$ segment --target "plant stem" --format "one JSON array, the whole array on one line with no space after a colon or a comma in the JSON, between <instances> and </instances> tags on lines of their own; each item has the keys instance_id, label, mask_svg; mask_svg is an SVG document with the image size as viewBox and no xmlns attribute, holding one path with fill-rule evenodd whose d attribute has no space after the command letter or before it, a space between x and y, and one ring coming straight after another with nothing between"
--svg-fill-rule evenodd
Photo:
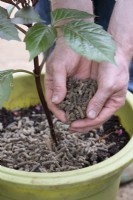
<instances>
[{"instance_id":1,"label":"plant stem","mask_svg":"<svg viewBox=\"0 0 133 200\"><path fill-rule=\"evenodd\" d=\"M38 58L38 56L34 58L34 68L35 80L38 93L39 97L43 107L46 114L50 129L51 136L53 140L56 144L57 146L57 141L55 133L53 124L51 115L46 102L43 92L41 84L40 69Z\"/></svg>"},{"instance_id":2,"label":"plant stem","mask_svg":"<svg viewBox=\"0 0 133 200\"><path fill-rule=\"evenodd\" d=\"M25 34L27 33L24 29L17 25L14 26L20 31Z\"/></svg>"},{"instance_id":3,"label":"plant stem","mask_svg":"<svg viewBox=\"0 0 133 200\"><path fill-rule=\"evenodd\" d=\"M11 15L15 8L15 7L14 5L8 13L9 15L9 19L11 16Z\"/></svg>"},{"instance_id":4,"label":"plant stem","mask_svg":"<svg viewBox=\"0 0 133 200\"><path fill-rule=\"evenodd\" d=\"M12 1L4 0L0 0L4 2L4 3L11 4L17 8L20 9L20 7Z\"/></svg>"},{"instance_id":5,"label":"plant stem","mask_svg":"<svg viewBox=\"0 0 133 200\"><path fill-rule=\"evenodd\" d=\"M19 8L18 4L12 3L12 5L13 5L19 10L20 10L20 6Z\"/></svg>"}]
</instances>

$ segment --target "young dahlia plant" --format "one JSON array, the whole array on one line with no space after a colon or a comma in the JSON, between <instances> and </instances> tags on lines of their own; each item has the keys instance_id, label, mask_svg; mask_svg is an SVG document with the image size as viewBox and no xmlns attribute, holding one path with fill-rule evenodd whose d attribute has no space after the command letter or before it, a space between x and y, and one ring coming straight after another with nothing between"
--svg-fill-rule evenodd
<instances>
[{"instance_id":1,"label":"young dahlia plant","mask_svg":"<svg viewBox=\"0 0 133 200\"><path fill-rule=\"evenodd\" d=\"M51 12L51 25L46 25L34 8L38 0L1 0L8 5L8 10L4 7L0 6L0 38L7 40L14 40L21 41L17 31L21 31L25 36L23 41L26 45L26 49L30 52L30 61L33 60L33 64L34 68L33 73L29 71L20 69L15 70L15 69L0 71L0 107L2 107L3 103L8 100L12 89L13 74L17 72L24 72L32 74L34 76L39 97L46 114L49 123L51 135L54 141L57 142L56 136L55 134L51 116L46 103L41 84L40 78L42 69L44 64L46 60L46 55L48 54L49 50L54 44L57 38L57 27L61 31L63 36L67 43L74 51L87 58L99 62L104 61L108 61L114 63L114 57L116 48L114 42L111 37L102 27L98 25L93 22L86 22L85 18L94 18L95 16L91 14L78 10L61 8L63 9L57 9ZM44 51L44 57L40 63L39 61L39 55ZM64 23L58 23L62 21Z\"/></svg>"}]
</instances>

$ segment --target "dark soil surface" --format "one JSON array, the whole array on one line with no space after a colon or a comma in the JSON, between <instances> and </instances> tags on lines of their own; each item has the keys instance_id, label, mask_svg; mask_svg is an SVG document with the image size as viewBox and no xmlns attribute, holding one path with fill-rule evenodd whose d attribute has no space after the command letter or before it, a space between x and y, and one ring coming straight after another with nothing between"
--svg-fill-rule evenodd
<instances>
[{"instance_id":1,"label":"dark soil surface","mask_svg":"<svg viewBox=\"0 0 133 200\"><path fill-rule=\"evenodd\" d=\"M82 119L86 118L86 112L87 106L89 102L96 92L97 88L97 84L96 81L91 79L79 80L71 78L69 78L67 82L67 94L65 98L58 106L60 109L65 111L66 115L66 117L69 123L78 119Z\"/></svg>"},{"instance_id":2,"label":"dark soil surface","mask_svg":"<svg viewBox=\"0 0 133 200\"><path fill-rule=\"evenodd\" d=\"M107 122L103 126L98 129L94 129L86 134L76 133L71 134L68 130L69 126L63 124L55 118L53 116L53 120L55 127L58 140L58 145L53 144L51 140L50 133L47 121L44 113L41 106L37 105L36 107L32 107L28 109L17 109L12 111L8 111L4 109L4 108L0 110L0 165L19 170L39 172L51 172L66 171L78 169L90 166L98 163L102 161L107 159L112 156L125 146L129 140L129 136L122 127L119 122L118 118L114 116Z\"/></svg>"}]
</instances>

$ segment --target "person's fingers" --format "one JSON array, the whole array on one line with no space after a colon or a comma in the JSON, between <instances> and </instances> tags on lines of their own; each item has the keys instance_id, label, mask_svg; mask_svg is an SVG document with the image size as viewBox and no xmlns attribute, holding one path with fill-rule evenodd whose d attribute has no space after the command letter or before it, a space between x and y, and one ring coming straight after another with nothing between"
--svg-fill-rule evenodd
<instances>
[{"instance_id":1,"label":"person's fingers","mask_svg":"<svg viewBox=\"0 0 133 200\"><path fill-rule=\"evenodd\" d=\"M46 92L46 96L48 104L49 102L49 101L55 104L58 104L65 98L66 94L66 80L67 76L65 64L63 63L62 59L57 59L54 54L56 54L57 53L53 53L48 60L46 66L46 74L45 78Z\"/></svg>"},{"instance_id":2,"label":"person's fingers","mask_svg":"<svg viewBox=\"0 0 133 200\"><path fill-rule=\"evenodd\" d=\"M93 128L97 127L101 125L111 117L119 108L123 106L125 101L124 102L124 98L118 97L120 98L115 98L115 97L113 98L108 100L100 113L95 119L89 119L87 118L83 120L78 120L74 122L71 124L71 128L78 129L80 128L80 132L82 128L88 127L88 131L89 130Z\"/></svg>"},{"instance_id":3,"label":"person's fingers","mask_svg":"<svg viewBox=\"0 0 133 200\"><path fill-rule=\"evenodd\" d=\"M97 80L98 73L98 69L99 65L98 67L99 63L93 61L91 65L90 78L95 79L93 80Z\"/></svg>"},{"instance_id":4,"label":"person's fingers","mask_svg":"<svg viewBox=\"0 0 133 200\"><path fill-rule=\"evenodd\" d=\"M64 122L66 122L66 120L65 113L59 109L58 108L56 104L57 104L63 100L66 94L66 73L64 67L63 69L63 65L61 66L62 68L60 69L59 70L60 64L58 66L52 56L48 61L46 67L45 84L45 92L47 104L49 108L54 114L58 119Z\"/></svg>"},{"instance_id":5,"label":"person's fingers","mask_svg":"<svg viewBox=\"0 0 133 200\"><path fill-rule=\"evenodd\" d=\"M75 129L80 129L88 127L92 128L97 127L102 124L100 123L102 122L100 117L99 119L99 115L96 119L92 120L87 118L79 120L77 120L72 123L70 128Z\"/></svg>"},{"instance_id":6,"label":"person's fingers","mask_svg":"<svg viewBox=\"0 0 133 200\"><path fill-rule=\"evenodd\" d=\"M64 122L66 122L66 120L65 113L63 111L59 110L57 106L53 103L52 104L51 98L52 100L53 88L53 81L50 75L46 73L45 78L45 95L47 103L47 104L49 108L54 114L58 119Z\"/></svg>"},{"instance_id":7,"label":"person's fingers","mask_svg":"<svg viewBox=\"0 0 133 200\"><path fill-rule=\"evenodd\" d=\"M97 92L96 93L92 99L90 101L88 105L86 113L87 113L87 117L91 119L95 119L98 115L102 109L108 99L110 95L110 94L106 89L106 92L104 88L98 88Z\"/></svg>"},{"instance_id":8,"label":"person's fingers","mask_svg":"<svg viewBox=\"0 0 133 200\"><path fill-rule=\"evenodd\" d=\"M94 66L92 66L91 77L97 80L98 84L98 89L96 93L89 103L88 105L86 114L88 118L82 120L78 120L72 123L70 129L81 132L82 130L85 131L89 130L98 126L102 124L106 121L121 107L122 107L125 101L125 97L128 83L129 73L127 69L129 64L128 60L124 57L124 55L120 53L119 55L117 52L116 57L116 61L118 68L114 65L107 62L104 62L99 65L96 71Z\"/></svg>"},{"instance_id":9,"label":"person's fingers","mask_svg":"<svg viewBox=\"0 0 133 200\"><path fill-rule=\"evenodd\" d=\"M73 74L73 78L78 79L87 79L89 76L90 78L91 70L92 61L90 61L87 59L83 57L82 56L76 68L76 70Z\"/></svg>"},{"instance_id":10,"label":"person's fingers","mask_svg":"<svg viewBox=\"0 0 133 200\"><path fill-rule=\"evenodd\" d=\"M62 110L58 109L58 107L56 105L52 104L51 106L51 110L58 119L63 122L66 123L67 121L65 114Z\"/></svg>"},{"instance_id":11,"label":"person's fingers","mask_svg":"<svg viewBox=\"0 0 133 200\"><path fill-rule=\"evenodd\" d=\"M50 94L52 94L51 99L50 99L53 103L58 104L65 98L66 92L66 80L67 76L66 69L63 63L59 61L58 62L54 59L49 59L48 63L47 61L46 70L46 80L45 82L47 86L47 90L49 90L50 89L52 93Z\"/></svg>"},{"instance_id":12,"label":"person's fingers","mask_svg":"<svg viewBox=\"0 0 133 200\"><path fill-rule=\"evenodd\" d=\"M73 128L71 127L69 128L70 132L74 133L73 132L87 133L93 129L99 128L102 124L100 124L96 126L89 126L81 128Z\"/></svg>"},{"instance_id":13,"label":"person's fingers","mask_svg":"<svg viewBox=\"0 0 133 200\"><path fill-rule=\"evenodd\" d=\"M66 94L66 72L64 68L63 68L59 70L54 70L53 75L53 88L52 101L53 103L58 104L65 98Z\"/></svg>"}]
</instances>

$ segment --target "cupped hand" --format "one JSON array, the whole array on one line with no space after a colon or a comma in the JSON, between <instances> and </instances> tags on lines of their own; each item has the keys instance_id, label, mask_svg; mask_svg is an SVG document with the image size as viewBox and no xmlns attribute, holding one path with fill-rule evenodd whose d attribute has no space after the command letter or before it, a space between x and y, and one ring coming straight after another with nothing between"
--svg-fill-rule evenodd
<instances>
[{"instance_id":1,"label":"cupped hand","mask_svg":"<svg viewBox=\"0 0 133 200\"><path fill-rule=\"evenodd\" d=\"M72 123L71 126L70 130L75 131L86 132L94 128L96 128L100 126L112 116L118 109L124 105L128 85L129 77L129 64L130 62L127 55L120 49L122 48L117 48L116 57L115 56L116 65L106 62L104 62L98 65L97 63L93 63L92 66L92 72L94 77L97 81L98 85L98 89L96 93L89 103L88 107L87 108L87 118L83 120L78 120Z\"/></svg>"},{"instance_id":2,"label":"cupped hand","mask_svg":"<svg viewBox=\"0 0 133 200\"><path fill-rule=\"evenodd\" d=\"M92 62L81 56L68 47L66 43L62 37L59 37L56 43L56 45L54 49L47 62L46 67L45 83L46 95L46 99L49 109L54 113L57 118L64 122L66 122L66 118L64 112L58 109L57 104L58 104L65 98L66 94L66 79L71 76L80 79L84 79L90 77L91 71L91 66Z\"/></svg>"}]
</instances>

